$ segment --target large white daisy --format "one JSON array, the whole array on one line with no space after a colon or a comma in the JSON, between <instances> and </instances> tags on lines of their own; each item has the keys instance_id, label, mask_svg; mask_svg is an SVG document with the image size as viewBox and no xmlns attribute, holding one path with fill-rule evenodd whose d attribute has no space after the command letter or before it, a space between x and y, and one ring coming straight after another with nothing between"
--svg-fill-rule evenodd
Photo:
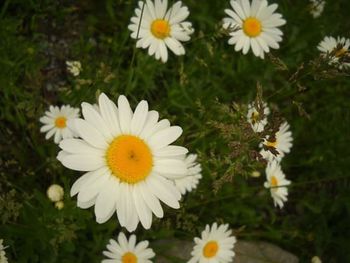
<instances>
[{"instance_id":1,"label":"large white daisy","mask_svg":"<svg viewBox=\"0 0 350 263\"><path fill-rule=\"evenodd\" d=\"M248 108L247 119L251 126L255 133L256 132L262 132L267 123L267 117L270 113L270 109L268 108L266 103L264 101L261 105L263 109L259 110L259 106L258 104L257 106L255 102L248 104ZM262 111L263 115L259 113Z\"/></svg>"},{"instance_id":2,"label":"large white daisy","mask_svg":"<svg viewBox=\"0 0 350 263\"><path fill-rule=\"evenodd\" d=\"M168 59L168 55L167 46L175 55L185 55L185 50L181 42L188 41L190 40L190 36L194 31L190 22L183 21L189 16L189 11L187 7L182 5L181 1L175 2L169 10L167 8L168 4L168 0L155 0L154 2L150 0L138 1L138 8L135 9L135 16L131 18L131 23L128 27L132 32L131 37L138 40L136 46L140 48L148 49L148 54L165 63Z\"/></svg>"},{"instance_id":3,"label":"large white daisy","mask_svg":"<svg viewBox=\"0 0 350 263\"><path fill-rule=\"evenodd\" d=\"M118 241L113 240L115 239L110 239L107 248L109 250L103 252L104 255L110 259L103 259L101 263L153 263L150 259L154 257L155 255L154 251L150 248L148 248L149 242L147 241L143 241L136 244L136 235L131 235L128 241L124 233L120 232L118 236Z\"/></svg>"},{"instance_id":4,"label":"large white daisy","mask_svg":"<svg viewBox=\"0 0 350 263\"><path fill-rule=\"evenodd\" d=\"M152 223L152 213L159 218L163 217L163 211L160 201L173 208L180 208L179 202L181 195L174 183L174 179L183 177L187 175L187 169L185 161L181 157L189 151L184 147L169 145L182 135L182 129L178 126L170 126L170 122L166 119L160 120L158 112L149 110L147 101L141 101L133 112L125 96L118 96L118 107L104 94L99 95L99 112L90 103L82 103L82 111L84 119L77 119L67 124L74 126L81 139L65 139L59 144L62 150L57 157L65 167L75 170L87 172L74 183L71 189L71 196L78 194L78 207L87 208L95 205L95 215L98 223L105 223L116 211L120 225L126 227L128 231L134 231L140 221L144 228L149 229Z\"/></svg>"},{"instance_id":5,"label":"large white daisy","mask_svg":"<svg viewBox=\"0 0 350 263\"><path fill-rule=\"evenodd\" d=\"M323 56L326 57L326 56L330 59L329 62L330 65L335 65L339 67L339 69L348 68L350 68L350 63L348 62L342 61L342 60L345 56L350 54L350 39L347 39L343 37L338 37L337 39L333 37L330 37L326 36L319 44L317 48L321 51Z\"/></svg>"},{"instance_id":6,"label":"large white daisy","mask_svg":"<svg viewBox=\"0 0 350 263\"><path fill-rule=\"evenodd\" d=\"M183 195L187 192L191 192L192 190L196 189L200 179L202 178L201 171L202 171L201 166L202 165L196 162L197 156L196 154L189 154L185 159L185 161L188 171L187 175L181 178L176 178L175 180L175 184L178 189Z\"/></svg>"},{"instance_id":7,"label":"large white daisy","mask_svg":"<svg viewBox=\"0 0 350 263\"><path fill-rule=\"evenodd\" d=\"M47 133L46 134L45 138L48 139L54 136L54 142L57 144L63 139L75 137L75 133L73 129L67 127L67 121L72 119L79 118L79 109L70 107L69 105L64 105L59 108L58 106L50 106L48 111L46 111L44 116L40 118L40 122L44 124L39 131Z\"/></svg>"},{"instance_id":8,"label":"large white daisy","mask_svg":"<svg viewBox=\"0 0 350 263\"><path fill-rule=\"evenodd\" d=\"M253 0L251 4L249 0L231 0L230 3L233 9L226 9L225 12L229 17L224 18L223 23L223 28L231 30L230 35L231 37L228 42L231 45L235 45L235 51L239 51L242 50L243 54L247 54L247 53L251 47L254 55L259 57L264 58L264 53L270 52L270 48L276 49L280 48L278 42L281 42L283 33L278 27L283 25L286 23L281 14L274 13L278 6L277 4L268 5L267 0Z\"/></svg>"},{"instance_id":9,"label":"large white daisy","mask_svg":"<svg viewBox=\"0 0 350 263\"><path fill-rule=\"evenodd\" d=\"M274 205L279 207L282 208L287 200L288 192L287 185L290 185L291 182L285 178L285 175L282 170L279 163L275 160L270 162L269 162L266 168L266 176L267 180L264 184L265 188L269 188L271 193L271 195L274 201Z\"/></svg>"},{"instance_id":10,"label":"large white daisy","mask_svg":"<svg viewBox=\"0 0 350 263\"><path fill-rule=\"evenodd\" d=\"M233 236L231 236L232 231L228 229L229 225L225 224L218 226L216 222L211 226L207 225L205 229L202 233L201 238L195 237L194 239L195 245L191 253L192 257L187 263L225 263L232 262L233 258L235 254L233 250L234 245L236 242L236 238Z\"/></svg>"},{"instance_id":11,"label":"large white daisy","mask_svg":"<svg viewBox=\"0 0 350 263\"><path fill-rule=\"evenodd\" d=\"M290 130L290 126L287 122L283 122L280 127L278 131L276 132L274 137L267 136L267 137L263 139L263 143L259 147L263 148L260 152L261 156L268 161L276 160L279 161L284 157L286 153L289 153L292 146L292 140L293 142L292 133Z\"/></svg>"}]
</instances>

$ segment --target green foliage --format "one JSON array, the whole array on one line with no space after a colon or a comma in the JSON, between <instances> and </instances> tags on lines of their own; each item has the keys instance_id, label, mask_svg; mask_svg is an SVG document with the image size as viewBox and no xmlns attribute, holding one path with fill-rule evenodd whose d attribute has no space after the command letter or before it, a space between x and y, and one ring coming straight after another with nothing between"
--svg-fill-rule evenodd
<instances>
[{"instance_id":1,"label":"green foliage","mask_svg":"<svg viewBox=\"0 0 350 263\"><path fill-rule=\"evenodd\" d=\"M151 231L137 230L138 239L158 240L175 238L190 240L199 235L205 225L214 221L229 223L238 239L270 241L294 253L304 262L308 262L316 254L326 262L350 262L349 242L350 230L350 180L348 171L350 156L348 144L350 140L349 75L331 68L319 56L316 46L327 35L350 37L348 13L350 2L346 0L327 2L323 16L314 20L308 12L306 1L279 1L279 11L287 19L287 25L283 27L284 37L281 48L262 60L250 54L243 56L227 44L227 36L220 29L220 20L229 1L185 1L191 12L190 18L196 30L191 41L185 45L186 55L182 57L171 55L167 64L162 64L147 55L147 51L136 48L127 27L137 1L108 0L102 1L61 1L45 0L31 1L7 0L0 9L0 122L0 236L9 247L5 250L11 262L99 262L108 240L116 237L121 229L115 216L105 224L96 224L92 209L83 210L76 207L76 198L69 197L69 189L80 174L64 168L56 159L58 148L52 141L46 141L41 133L39 119L49 105L69 104L78 108L83 101L95 103L97 94L104 92L115 100L119 94L125 94L134 106L142 99L148 100L151 109L159 111L161 116L182 127L185 132L178 142L199 155L203 170L203 177L197 190L186 195L179 210L165 208L165 218L154 220ZM281 210L273 206L269 191L264 188L264 164L254 159L260 140L245 121L247 104L255 99L257 82L262 86L263 98L279 116L283 116L291 124L294 140L292 151L283 161L283 169L292 183L285 208ZM56 182L65 188L64 208L58 211L45 195L47 187ZM65 60L81 61L83 70L78 77L69 76L65 67ZM250 176L255 169L263 175L257 179Z\"/></svg>"}]
</instances>

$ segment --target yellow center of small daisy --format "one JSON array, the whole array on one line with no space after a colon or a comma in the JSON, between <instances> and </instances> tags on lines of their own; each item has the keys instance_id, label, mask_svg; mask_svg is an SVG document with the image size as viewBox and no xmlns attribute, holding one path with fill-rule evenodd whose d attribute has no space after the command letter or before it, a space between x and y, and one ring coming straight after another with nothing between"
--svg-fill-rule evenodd
<instances>
[{"instance_id":1,"label":"yellow center of small daisy","mask_svg":"<svg viewBox=\"0 0 350 263\"><path fill-rule=\"evenodd\" d=\"M212 258L213 257L217 254L219 247L216 241L210 241L204 246L203 251L203 253L204 257L208 258Z\"/></svg>"},{"instance_id":2,"label":"yellow center of small daisy","mask_svg":"<svg viewBox=\"0 0 350 263\"><path fill-rule=\"evenodd\" d=\"M259 117L259 113L256 111L255 110L252 114L251 119L252 119L252 123L254 124L258 121Z\"/></svg>"},{"instance_id":3,"label":"yellow center of small daisy","mask_svg":"<svg viewBox=\"0 0 350 263\"><path fill-rule=\"evenodd\" d=\"M250 37L256 37L260 35L262 31L262 26L260 20L257 19L253 17L248 17L250 18L245 19L243 23L243 29L244 33Z\"/></svg>"},{"instance_id":4,"label":"yellow center of small daisy","mask_svg":"<svg viewBox=\"0 0 350 263\"><path fill-rule=\"evenodd\" d=\"M134 253L130 252L125 253L122 257L122 263L137 263L138 259L137 261L137 258Z\"/></svg>"},{"instance_id":5,"label":"yellow center of small daisy","mask_svg":"<svg viewBox=\"0 0 350 263\"><path fill-rule=\"evenodd\" d=\"M118 177L121 181L129 183L134 184L145 179L150 173L153 165L153 159L151 151L147 144L141 139L135 136L131 135L121 135L116 137L109 146L106 152L106 157L107 163L112 172L114 176Z\"/></svg>"},{"instance_id":6,"label":"yellow center of small daisy","mask_svg":"<svg viewBox=\"0 0 350 263\"><path fill-rule=\"evenodd\" d=\"M153 21L151 25L151 31L153 35L157 38L162 39L164 39L170 35L171 28L168 22L168 21L161 19L157 19Z\"/></svg>"},{"instance_id":7,"label":"yellow center of small daisy","mask_svg":"<svg viewBox=\"0 0 350 263\"><path fill-rule=\"evenodd\" d=\"M278 181L276 177L275 176L271 176L270 183L271 187L275 187L278 186Z\"/></svg>"},{"instance_id":8,"label":"yellow center of small daisy","mask_svg":"<svg viewBox=\"0 0 350 263\"><path fill-rule=\"evenodd\" d=\"M58 119L57 117L55 121L55 125L57 128L61 128L61 129L66 127L66 123L67 119L64 117L58 117Z\"/></svg>"},{"instance_id":9,"label":"yellow center of small daisy","mask_svg":"<svg viewBox=\"0 0 350 263\"><path fill-rule=\"evenodd\" d=\"M276 148L277 144L277 140L273 141L266 141L265 145L268 147L271 147Z\"/></svg>"},{"instance_id":10,"label":"yellow center of small daisy","mask_svg":"<svg viewBox=\"0 0 350 263\"><path fill-rule=\"evenodd\" d=\"M347 49L343 48L340 49L335 52L335 57L339 58L343 56L347 51Z\"/></svg>"}]
</instances>

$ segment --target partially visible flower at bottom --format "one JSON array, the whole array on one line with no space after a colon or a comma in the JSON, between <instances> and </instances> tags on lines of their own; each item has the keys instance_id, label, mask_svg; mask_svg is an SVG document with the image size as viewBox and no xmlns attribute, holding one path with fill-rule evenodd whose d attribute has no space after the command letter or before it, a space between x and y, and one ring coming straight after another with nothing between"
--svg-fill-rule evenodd
<instances>
[{"instance_id":1,"label":"partially visible flower at bottom","mask_svg":"<svg viewBox=\"0 0 350 263\"><path fill-rule=\"evenodd\" d=\"M269 162L266 168L266 176L267 180L264 184L264 187L270 189L271 195L274 201L274 205L283 208L284 204L287 200L288 193L288 189L286 186L290 185L292 181L290 181L285 178L285 174L283 172L279 163L275 160L270 162Z\"/></svg>"},{"instance_id":2,"label":"partially visible flower at bottom","mask_svg":"<svg viewBox=\"0 0 350 263\"><path fill-rule=\"evenodd\" d=\"M185 159L186 166L188 171L187 175L181 178L176 178L174 181L177 188L183 195L187 192L191 192L192 190L196 189L200 179L202 178L201 171L202 171L201 164L200 164L196 162L197 156L196 154L189 154Z\"/></svg>"},{"instance_id":3,"label":"partially visible flower at bottom","mask_svg":"<svg viewBox=\"0 0 350 263\"><path fill-rule=\"evenodd\" d=\"M3 239L0 239L0 263L8 263L8 259L7 259L5 251L6 247L3 246Z\"/></svg>"},{"instance_id":4,"label":"partially visible flower at bottom","mask_svg":"<svg viewBox=\"0 0 350 263\"><path fill-rule=\"evenodd\" d=\"M312 257L311 262L312 263L322 263L321 259L317 256L313 256L315 257Z\"/></svg>"},{"instance_id":5,"label":"partially visible flower at bottom","mask_svg":"<svg viewBox=\"0 0 350 263\"><path fill-rule=\"evenodd\" d=\"M117 262L122 263L153 263L150 259L154 257L155 255L154 251L150 248L148 248L149 242L147 241L143 241L136 244L136 235L131 235L128 241L124 233L120 232L118 236L118 241L113 240L115 239L110 239L107 247L107 251L103 251L104 255L110 259L103 259L101 263L113 263Z\"/></svg>"},{"instance_id":6,"label":"partially visible flower at bottom","mask_svg":"<svg viewBox=\"0 0 350 263\"><path fill-rule=\"evenodd\" d=\"M195 237L194 239L195 245L191 253L192 257L187 263L209 263L207 262L216 263L225 263L232 262L233 258L235 255L233 249L237 239L233 236L231 236L232 231L228 229L229 225L227 224L223 224L218 226L215 221L211 227L207 224L205 230L201 233L201 238Z\"/></svg>"}]
</instances>

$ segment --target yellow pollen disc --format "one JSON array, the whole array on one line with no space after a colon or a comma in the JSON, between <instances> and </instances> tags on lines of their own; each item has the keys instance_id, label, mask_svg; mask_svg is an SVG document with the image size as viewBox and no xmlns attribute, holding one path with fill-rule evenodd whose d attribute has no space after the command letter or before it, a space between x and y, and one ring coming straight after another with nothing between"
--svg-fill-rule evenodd
<instances>
[{"instance_id":1,"label":"yellow pollen disc","mask_svg":"<svg viewBox=\"0 0 350 263\"><path fill-rule=\"evenodd\" d=\"M153 165L153 159L151 151L147 144L141 139L135 136L129 135L121 135L116 137L109 146L106 152L106 161L114 176L118 177L121 181L133 184L145 179L150 173Z\"/></svg>"},{"instance_id":2,"label":"yellow pollen disc","mask_svg":"<svg viewBox=\"0 0 350 263\"><path fill-rule=\"evenodd\" d=\"M254 124L258 121L259 117L259 113L255 111L252 113L251 120L252 118L252 123Z\"/></svg>"},{"instance_id":3,"label":"yellow pollen disc","mask_svg":"<svg viewBox=\"0 0 350 263\"><path fill-rule=\"evenodd\" d=\"M250 18L245 19L243 23L243 29L244 33L250 37L256 37L260 35L262 30L262 26L260 21L257 19L253 17L248 17Z\"/></svg>"},{"instance_id":4,"label":"yellow pollen disc","mask_svg":"<svg viewBox=\"0 0 350 263\"><path fill-rule=\"evenodd\" d=\"M337 57L338 58L343 56L347 51L345 48L342 48L338 50L335 52L335 57Z\"/></svg>"},{"instance_id":5,"label":"yellow pollen disc","mask_svg":"<svg viewBox=\"0 0 350 263\"><path fill-rule=\"evenodd\" d=\"M277 144L277 140L275 141L266 141L265 145L268 147L271 147L276 148Z\"/></svg>"},{"instance_id":6,"label":"yellow pollen disc","mask_svg":"<svg viewBox=\"0 0 350 263\"><path fill-rule=\"evenodd\" d=\"M217 254L219 247L216 241L210 241L204 246L203 251L203 253L204 257L208 258L212 258L213 257Z\"/></svg>"},{"instance_id":7,"label":"yellow pollen disc","mask_svg":"<svg viewBox=\"0 0 350 263\"><path fill-rule=\"evenodd\" d=\"M55 126L58 128L64 128L66 127L66 123L67 119L64 117L60 117L56 118L55 122Z\"/></svg>"},{"instance_id":8,"label":"yellow pollen disc","mask_svg":"<svg viewBox=\"0 0 350 263\"><path fill-rule=\"evenodd\" d=\"M271 176L270 184L273 188L274 187L278 186L278 181L275 176Z\"/></svg>"},{"instance_id":9,"label":"yellow pollen disc","mask_svg":"<svg viewBox=\"0 0 350 263\"><path fill-rule=\"evenodd\" d=\"M157 38L162 39L164 39L170 35L171 28L168 22L168 21L161 19L157 19L153 21L151 25L151 31L153 35Z\"/></svg>"},{"instance_id":10,"label":"yellow pollen disc","mask_svg":"<svg viewBox=\"0 0 350 263\"><path fill-rule=\"evenodd\" d=\"M137 258L134 253L130 252L125 253L122 257L122 263L137 263L138 259L137 261Z\"/></svg>"}]
</instances>

